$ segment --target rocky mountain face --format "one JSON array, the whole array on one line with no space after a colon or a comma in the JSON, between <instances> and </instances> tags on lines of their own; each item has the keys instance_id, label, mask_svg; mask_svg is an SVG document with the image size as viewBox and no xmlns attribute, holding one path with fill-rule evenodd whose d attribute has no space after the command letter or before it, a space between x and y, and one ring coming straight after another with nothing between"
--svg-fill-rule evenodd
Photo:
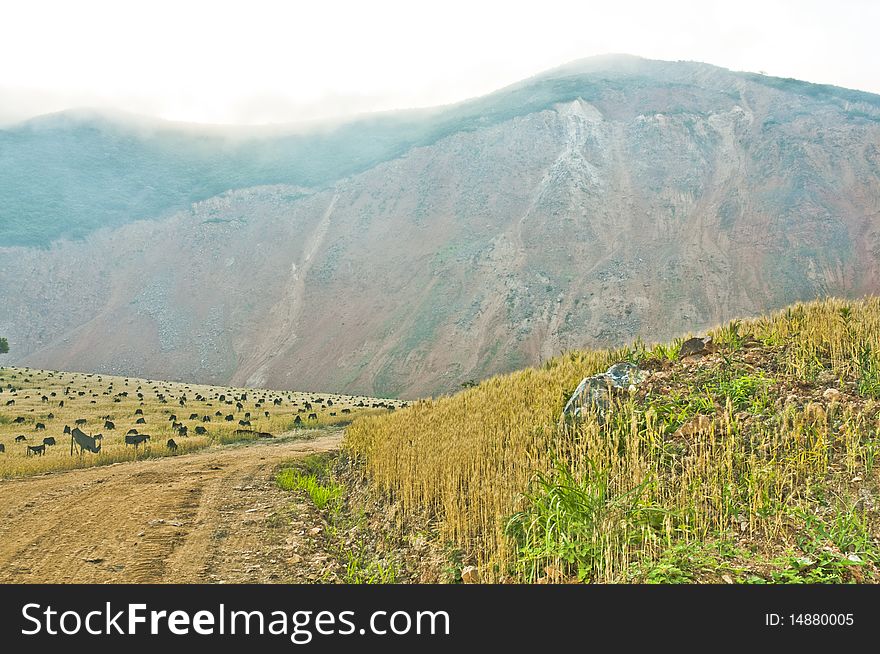
<instances>
[{"instance_id":1,"label":"rocky mountain face","mask_svg":"<svg viewBox=\"0 0 880 654\"><path fill-rule=\"evenodd\" d=\"M880 96L730 71L702 64L604 58L578 62L463 105L380 121L384 148L356 173L342 166L307 184L292 171L287 181L237 188L145 220L118 219L75 240L61 238L36 246L0 245L0 333L8 336L14 364L162 378L410 397L453 390L465 381L532 364L566 349L643 339L649 343L825 294L856 296L880 291ZM369 142L371 123L366 122L352 148ZM394 120L403 134L392 142ZM324 134L344 154L346 145Z\"/></svg>"}]
</instances>

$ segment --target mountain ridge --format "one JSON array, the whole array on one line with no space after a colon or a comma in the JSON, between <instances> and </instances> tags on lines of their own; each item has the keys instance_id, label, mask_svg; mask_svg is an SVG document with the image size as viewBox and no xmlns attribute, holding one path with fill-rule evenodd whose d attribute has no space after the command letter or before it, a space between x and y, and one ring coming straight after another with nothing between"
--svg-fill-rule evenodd
<instances>
[{"instance_id":1,"label":"mountain ridge","mask_svg":"<svg viewBox=\"0 0 880 654\"><path fill-rule=\"evenodd\" d=\"M605 74L527 80L448 111L428 128L411 125L403 137L385 123L378 128L379 144L362 149L364 169L319 184L276 182L231 189L147 220L110 225L40 247L0 247L0 331L9 335L16 363L187 380L307 388L410 397L448 391L469 380L539 362L570 348L613 345L640 337L651 343L827 293L852 297L878 291L880 263L880 97L808 86L812 93L792 93L786 80L772 82L706 65L627 60L639 74L608 81Z\"/></svg>"}]
</instances>

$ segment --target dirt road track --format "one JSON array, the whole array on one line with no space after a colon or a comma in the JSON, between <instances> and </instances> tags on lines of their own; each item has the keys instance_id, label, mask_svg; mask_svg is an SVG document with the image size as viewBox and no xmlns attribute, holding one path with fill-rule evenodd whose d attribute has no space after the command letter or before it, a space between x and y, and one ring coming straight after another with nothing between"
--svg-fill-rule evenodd
<instances>
[{"instance_id":1,"label":"dirt road track","mask_svg":"<svg viewBox=\"0 0 880 654\"><path fill-rule=\"evenodd\" d=\"M218 447L196 453L0 482L0 583L201 583L210 582L285 583L311 580L292 562L302 559L297 550L307 545L308 526L297 521L292 496L274 486L274 470L282 460L337 448L342 439L342 431L327 431L312 440L281 439L277 442L259 442L244 446Z\"/></svg>"}]
</instances>

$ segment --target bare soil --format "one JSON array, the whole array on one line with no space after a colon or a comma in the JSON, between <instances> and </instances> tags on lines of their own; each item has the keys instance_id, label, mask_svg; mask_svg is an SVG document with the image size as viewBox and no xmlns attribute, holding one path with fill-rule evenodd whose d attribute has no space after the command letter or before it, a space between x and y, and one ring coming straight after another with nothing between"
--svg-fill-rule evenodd
<instances>
[{"instance_id":1,"label":"bare soil","mask_svg":"<svg viewBox=\"0 0 880 654\"><path fill-rule=\"evenodd\" d=\"M286 460L336 449L342 439L342 430L321 430L310 441L286 437L244 445L220 446L190 454L0 481L0 583L294 583L320 580L330 555L323 551L315 511L275 485L274 477L278 465Z\"/></svg>"}]
</instances>

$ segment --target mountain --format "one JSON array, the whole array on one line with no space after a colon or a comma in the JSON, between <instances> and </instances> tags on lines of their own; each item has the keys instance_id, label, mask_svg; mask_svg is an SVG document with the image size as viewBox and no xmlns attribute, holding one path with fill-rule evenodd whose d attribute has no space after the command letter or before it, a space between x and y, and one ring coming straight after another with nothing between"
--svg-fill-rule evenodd
<instances>
[{"instance_id":1,"label":"mountain","mask_svg":"<svg viewBox=\"0 0 880 654\"><path fill-rule=\"evenodd\" d=\"M313 129L213 130L85 114L46 117L0 132L0 332L9 336L13 363L174 379L412 397L451 390L468 380L521 367L575 347L615 345L639 337L650 343L827 293L855 298L880 287L880 95L732 71L694 62L663 62L616 55L576 62L475 100L437 109L380 115Z\"/></svg>"}]
</instances>

